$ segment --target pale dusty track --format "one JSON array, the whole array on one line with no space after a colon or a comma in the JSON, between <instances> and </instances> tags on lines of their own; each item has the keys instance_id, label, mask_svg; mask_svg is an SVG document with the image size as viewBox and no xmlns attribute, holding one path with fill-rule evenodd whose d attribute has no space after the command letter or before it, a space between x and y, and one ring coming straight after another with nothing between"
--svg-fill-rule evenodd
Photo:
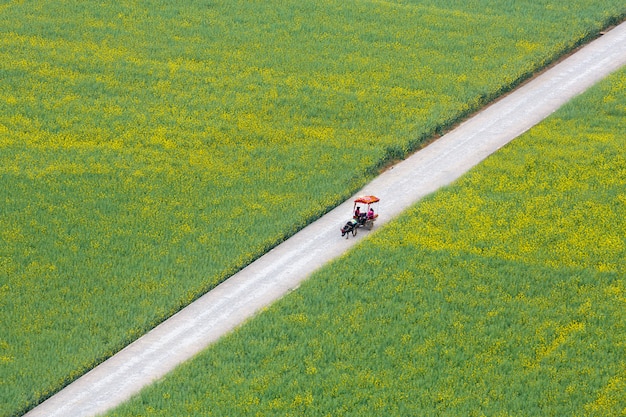
<instances>
[{"instance_id":1,"label":"pale dusty track","mask_svg":"<svg viewBox=\"0 0 626 417\"><path fill-rule=\"evenodd\" d=\"M96 415L116 406L184 361L190 358L269 304L295 288L315 270L345 252L366 235L360 228L358 237L345 240L340 237L339 227L348 219L353 200L349 200L280 245L70 385L29 412L27 416L67 417ZM482 111L452 131L378 177L357 194L375 194L381 198L380 215L376 227L380 227L426 195L454 181L489 155L548 116L562 105L600 80L626 64L626 22L597 39L557 65Z\"/></svg>"}]
</instances>

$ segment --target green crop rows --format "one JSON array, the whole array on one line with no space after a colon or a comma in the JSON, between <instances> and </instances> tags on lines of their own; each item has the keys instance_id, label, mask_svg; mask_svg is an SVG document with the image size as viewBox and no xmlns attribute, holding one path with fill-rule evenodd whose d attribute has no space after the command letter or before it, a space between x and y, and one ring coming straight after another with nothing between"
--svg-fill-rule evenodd
<instances>
[{"instance_id":1,"label":"green crop rows","mask_svg":"<svg viewBox=\"0 0 626 417\"><path fill-rule=\"evenodd\" d=\"M618 416L626 412L626 236L626 135L625 69L504 148L448 188L435 193L305 282L301 287L110 415L114 416L230 415L523 416Z\"/></svg>"},{"instance_id":2,"label":"green crop rows","mask_svg":"<svg viewBox=\"0 0 626 417\"><path fill-rule=\"evenodd\" d=\"M564 5L555 1L385 2L363 1L147 1L89 2L60 0L3 2L0 13L0 416L19 414L38 403L350 195L390 161L397 159L606 27L626 15L622 0L576 0Z\"/></svg>"}]
</instances>

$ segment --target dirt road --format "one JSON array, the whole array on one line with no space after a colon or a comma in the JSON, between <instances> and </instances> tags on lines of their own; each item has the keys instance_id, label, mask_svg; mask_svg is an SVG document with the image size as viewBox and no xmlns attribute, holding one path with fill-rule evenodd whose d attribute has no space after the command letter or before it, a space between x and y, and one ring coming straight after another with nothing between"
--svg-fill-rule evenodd
<instances>
[{"instance_id":1,"label":"dirt road","mask_svg":"<svg viewBox=\"0 0 626 417\"><path fill-rule=\"evenodd\" d=\"M295 288L314 271L329 261L341 255L367 234L362 228L356 238L344 239L340 238L339 227L348 219L353 200L349 200L274 249L162 324L31 411L26 416L92 416L114 407L197 353L264 307ZM566 102L609 74L626 64L626 23L620 25L514 92L490 106L435 142L381 175L357 194L373 194L381 198L377 229L426 195L452 182L501 147L548 116Z\"/></svg>"}]
</instances>

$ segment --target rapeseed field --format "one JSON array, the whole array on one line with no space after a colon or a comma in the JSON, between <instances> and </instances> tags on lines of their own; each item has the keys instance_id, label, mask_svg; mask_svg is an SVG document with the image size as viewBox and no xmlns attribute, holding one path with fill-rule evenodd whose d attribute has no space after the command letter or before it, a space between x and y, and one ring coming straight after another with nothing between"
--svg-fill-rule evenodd
<instances>
[{"instance_id":1,"label":"rapeseed field","mask_svg":"<svg viewBox=\"0 0 626 417\"><path fill-rule=\"evenodd\" d=\"M231 415L516 416L616 416L625 414L626 365L626 153L626 95L626 70L621 70L525 134L511 142L452 185L428 197L393 222L369 236L341 258L313 275L292 293L113 412L109 416Z\"/></svg>"},{"instance_id":2,"label":"rapeseed field","mask_svg":"<svg viewBox=\"0 0 626 417\"><path fill-rule=\"evenodd\" d=\"M337 204L371 178L382 166L404 155L625 15L623 1L574 0L565 6L553 1L392 2L296 1L123 1L94 3L72 0L3 2L0 13L0 416L17 415L34 406Z\"/></svg>"}]
</instances>

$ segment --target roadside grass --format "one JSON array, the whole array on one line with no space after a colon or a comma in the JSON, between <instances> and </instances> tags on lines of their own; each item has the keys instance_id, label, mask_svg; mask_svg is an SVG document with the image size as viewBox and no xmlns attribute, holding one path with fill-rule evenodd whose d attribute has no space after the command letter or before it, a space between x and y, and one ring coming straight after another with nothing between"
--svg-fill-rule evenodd
<instances>
[{"instance_id":1,"label":"roadside grass","mask_svg":"<svg viewBox=\"0 0 626 417\"><path fill-rule=\"evenodd\" d=\"M294 291L113 412L108 416L233 415L444 415L603 416L624 414L626 403L623 393L626 386L626 234L626 119L626 69L617 72L490 157L452 185L433 194L367 238L340 259L321 269Z\"/></svg>"},{"instance_id":2,"label":"roadside grass","mask_svg":"<svg viewBox=\"0 0 626 417\"><path fill-rule=\"evenodd\" d=\"M216 1L209 4L190 0L181 2L128 2L29 1L0 5L0 213L0 416L15 415L31 408L350 195L391 160L400 158L451 125L625 15L622 1L576 0L564 8L553 2L472 2L439 6L431 2L282 2Z\"/></svg>"}]
</instances>

